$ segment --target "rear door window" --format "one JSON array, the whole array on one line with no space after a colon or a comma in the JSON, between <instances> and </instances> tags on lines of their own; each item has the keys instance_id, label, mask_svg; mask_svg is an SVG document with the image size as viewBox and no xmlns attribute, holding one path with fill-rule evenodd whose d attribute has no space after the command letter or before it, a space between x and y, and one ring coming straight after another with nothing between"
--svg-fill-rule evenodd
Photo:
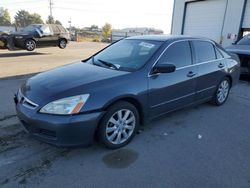
<instances>
[{"instance_id":1,"label":"rear door window","mask_svg":"<svg viewBox=\"0 0 250 188\"><path fill-rule=\"evenodd\" d=\"M60 32L59 28L55 25L51 25L52 29L54 34L59 34Z\"/></svg>"},{"instance_id":2,"label":"rear door window","mask_svg":"<svg viewBox=\"0 0 250 188\"><path fill-rule=\"evenodd\" d=\"M212 43L205 41L192 41L194 47L195 53L195 58L196 56L195 61L196 63L200 63L210 61L212 61L216 59L216 56L214 46Z\"/></svg>"},{"instance_id":3,"label":"rear door window","mask_svg":"<svg viewBox=\"0 0 250 188\"><path fill-rule=\"evenodd\" d=\"M190 65L192 64L192 58L190 45L188 41L181 41L183 42L178 42L173 44L169 47L168 48L159 61L159 63L164 63L173 64L178 68Z\"/></svg>"}]
</instances>

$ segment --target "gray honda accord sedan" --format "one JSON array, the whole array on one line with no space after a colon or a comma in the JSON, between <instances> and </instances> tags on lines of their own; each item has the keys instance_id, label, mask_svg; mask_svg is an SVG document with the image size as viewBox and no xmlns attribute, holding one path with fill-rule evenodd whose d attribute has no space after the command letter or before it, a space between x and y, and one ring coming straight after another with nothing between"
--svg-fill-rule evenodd
<instances>
[{"instance_id":1,"label":"gray honda accord sedan","mask_svg":"<svg viewBox=\"0 0 250 188\"><path fill-rule=\"evenodd\" d=\"M38 139L59 146L89 145L96 138L107 147L114 149L124 146L130 142L139 126L172 111L188 106L209 101L218 106L222 105L227 100L231 87L237 83L239 78L239 62L213 41L206 39L181 36L161 35L157 36L139 36L127 38L114 43L87 59L80 62L54 69L37 75L27 80L20 88L15 96L16 110L22 125L29 133Z\"/></svg>"}]
</instances>

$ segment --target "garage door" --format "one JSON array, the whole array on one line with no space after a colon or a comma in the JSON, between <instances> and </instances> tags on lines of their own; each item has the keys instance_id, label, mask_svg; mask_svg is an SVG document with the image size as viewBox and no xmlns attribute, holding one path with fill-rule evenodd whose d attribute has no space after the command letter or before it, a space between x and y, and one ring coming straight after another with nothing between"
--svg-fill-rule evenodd
<instances>
[{"instance_id":1,"label":"garage door","mask_svg":"<svg viewBox=\"0 0 250 188\"><path fill-rule=\"evenodd\" d=\"M248 0L246 4L246 5L243 21L242 28L250 28L250 0Z\"/></svg>"},{"instance_id":2,"label":"garage door","mask_svg":"<svg viewBox=\"0 0 250 188\"><path fill-rule=\"evenodd\" d=\"M226 0L210 0L206 1L202 1L192 2L186 4L186 10L184 23L183 34L197 36L201 36L210 38L218 42L220 42L221 38L221 34L226 7Z\"/></svg>"}]
</instances>

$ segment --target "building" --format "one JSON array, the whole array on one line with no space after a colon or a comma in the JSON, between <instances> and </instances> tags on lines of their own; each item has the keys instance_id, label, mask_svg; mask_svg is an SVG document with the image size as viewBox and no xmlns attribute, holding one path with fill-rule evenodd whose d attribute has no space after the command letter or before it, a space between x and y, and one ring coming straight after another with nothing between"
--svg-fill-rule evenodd
<instances>
[{"instance_id":1,"label":"building","mask_svg":"<svg viewBox=\"0 0 250 188\"><path fill-rule=\"evenodd\" d=\"M250 31L250 0L175 0L174 4L171 34L181 34L197 36L202 36L210 38L223 45L223 46L227 46L234 42L240 38L245 34Z\"/></svg>"},{"instance_id":2,"label":"building","mask_svg":"<svg viewBox=\"0 0 250 188\"><path fill-rule=\"evenodd\" d=\"M130 36L145 35L152 35L163 34L163 31L159 29L143 27L139 27L141 28L128 28L117 30L112 30L112 32L111 41L114 42L123 38L130 37Z\"/></svg>"}]
</instances>

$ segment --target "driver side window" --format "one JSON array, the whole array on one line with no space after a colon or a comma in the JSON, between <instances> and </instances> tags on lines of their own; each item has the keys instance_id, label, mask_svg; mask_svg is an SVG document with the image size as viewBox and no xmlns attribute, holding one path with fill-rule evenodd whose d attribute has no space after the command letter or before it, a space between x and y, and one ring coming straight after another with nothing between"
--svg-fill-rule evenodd
<instances>
[{"instance_id":1,"label":"driver side window","mask_svg":"<svg viewBox=\"0 0 250 188\"><path fill-rule=\"evenodd\" d=\"M168 48L164 53L158 62L159 63L165 63L172 64L176 66L176 68L178 68L190 65L192 64L192 58L190 45L188 41L180 41L182 42L177 42L168 47Z\"/></svg>"}]
</instances>

